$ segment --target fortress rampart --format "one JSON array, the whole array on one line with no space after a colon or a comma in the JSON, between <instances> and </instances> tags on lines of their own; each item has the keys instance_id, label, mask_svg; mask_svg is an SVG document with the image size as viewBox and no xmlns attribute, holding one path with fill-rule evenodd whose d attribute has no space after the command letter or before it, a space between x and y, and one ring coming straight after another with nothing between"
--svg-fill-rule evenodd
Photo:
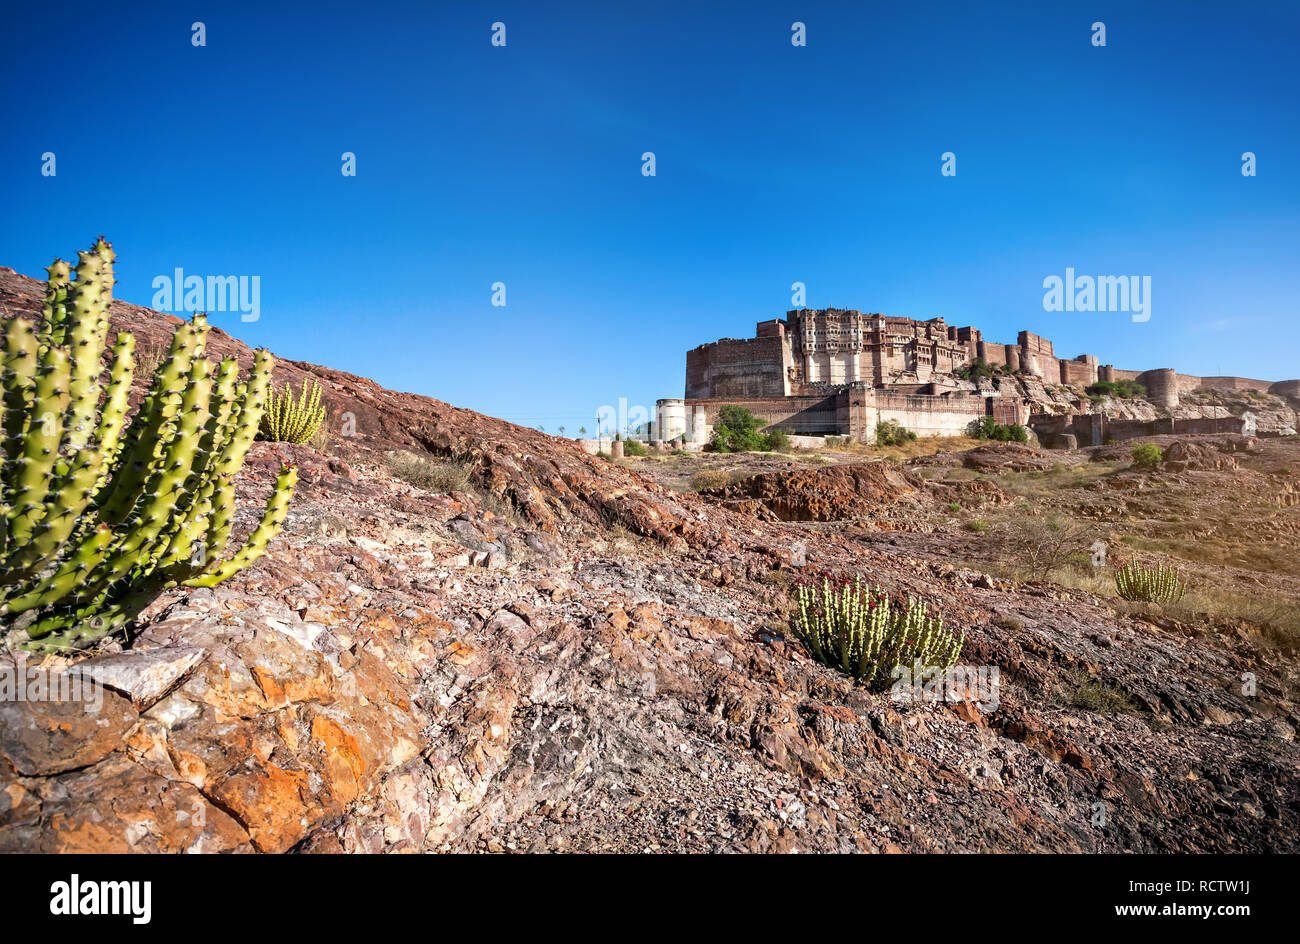
<instances>
[{"instance_id":1,"label":"fortress rampart","mask_svg":"<svg viewBox=\"0 0 1300 944\"><path fill-rule=\"evenodd\" d=\"M1096 355L1081 354L1071 359L1058 358L1052 340L1021 330L1015 344L985 341L979 328L948 326L942 317L920 321L853 309L792 309L784 317L758 322L753 339L722 339L688 351L684 400L661 400L656 423L667 439L680 429L688 440L710 433L719 407L730 403L747 407L767 424L802 434L828 433L870 439L878 422L891 418L921 435L960 434L974 418L991 414L1001 422L1029 422L1030 404L998 395L987 386L975 391L958 380L958 372L979 360L1012 373L1037 378L1045 385L1081 389L1101 381L1131 380L1145 386L1149 401L1165 409L1178 408L1181 395L1200 389L1266 392L1300 398L1300 379L1276 382L1237 377L1181 375L1169 367L1135 372L1099 364Z\"/></svg>"}]
</instances>

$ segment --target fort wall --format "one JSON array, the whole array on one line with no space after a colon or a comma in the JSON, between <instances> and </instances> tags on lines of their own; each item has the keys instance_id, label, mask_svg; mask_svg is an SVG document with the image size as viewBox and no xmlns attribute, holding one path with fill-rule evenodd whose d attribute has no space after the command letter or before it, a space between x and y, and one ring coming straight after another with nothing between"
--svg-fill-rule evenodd
<instances>
[{"instance_id":1,"label":"fort wall","mask_svg":"<svg viewBox=\"0 0 1300 944\"><path fill-rule=\"evenodd\" d=\"M972 419L991 414L1000 423L1030 423L1031 399L990 396L991 388L976 392L958 389L955 371L980 357L991 366L1027 372L1048 385L1086 387L1100 381L1134 381L1145 386L1149 401L1168 410L1179 405L1181 395L1204 389L1269 392L1300 398L1300 380L1273 382L1237 377L1180 375L1170 368L1134 371L1099 364L1095 356L1083 353L1072 359L1057 358L1050 339L1021 330L1014 345L985 341L978 328L948 326L941 317L924 321L844 309L798 309L757 324L754 339L723 339L688 351L685 399L662 402L656 417L666 439L679 429L698 443L708 439L722 405L735 404L751 410L767 426L778 426L796 435L847 435L870 442L880 421L893 420L920 435L956 435L965 431ZM1035 414L1035 430L1086 443L1102 435L1096 414L1084 413L1076 430L1069 416L1060 421ZM1074 407L1088 410L1086 401Z\"/></svg>"},{"instance_id":2,"label":"fort wall","mask_svg":"<svg viewBox=\"0 0 1300 944\"><path fill-rule=\"evenodd\" d=\"M722 406L735 405L748 410L760 420L762 428L779 427L792 434L807 435L839 435L839 426L836 401L840 394L834 392L811 396L743 397L724 397L690 400L687 406L692 412L687 424L691 431L690 440L707 441L718 423L718 416ZM701 428L704 434L697 440L696 434Z\"/></svg>"},{"instance_id":3,"label":"fort wall","mask_svg":"<svg viewBox=\"0 0 1300 944\"><path fill-rule=\"evenodd\" d=\"M788 364L788 348L782 335L771 334L753 339L725 339L698 347L687 353L686 399L715 397L780 397L789 392L785 368Z\"/></svg>"}]
</instances>

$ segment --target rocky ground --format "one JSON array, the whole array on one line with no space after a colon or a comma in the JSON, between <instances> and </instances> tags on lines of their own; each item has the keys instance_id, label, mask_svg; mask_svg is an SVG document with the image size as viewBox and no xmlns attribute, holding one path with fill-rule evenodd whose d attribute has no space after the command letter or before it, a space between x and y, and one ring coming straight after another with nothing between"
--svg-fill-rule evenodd
<instances>
[{"instance_id":1,"label":"rocky ground","mask_svg":"<svg viewBox=\"0 0 1300 944\"><path fill-rule=\"evenodd\" d=\"M166 593L147 610L133 636L60 662L107 685L102 704L0 700L0 849L7 851L1297 851L1300 845L1295 639L1237 618L1122 606L1103 594L978 566L984 535L970 529L974 514L1051 512L1054 498L1015 491L1041 468L1037 451L1010 447L895 464L808 465L701 494L669 487L638 469L586 455L572 443L324 368L281 361L276 381L312 376L325 383L332 429L352 413L357 431L325 449L257 444L240 479L241 526L250 529L283 457L298 464L301 484L284 531L259 563L214 590ZM997 705L913 703L866 691L811 659L785 628L792 583L823 571L864 574L896 595L921 594L967 635L961 662L998 670ZM1160 511L1158 481L1189 503L1248 471L1250 489L1277 509L1259 533L1292 534L1300 445L1278 442L1238 455L1239 467L1137 474L1078 453L1067 466L1116 474L1124 487L1068 480L1098 506L1122 494L1124 520ZM393 474L393 449L450 459L470 480L452 491L417 486ZM30 314L39 298L36 284L0 269L0 308ZM119 303L114 320L141 336L167 336L164 316ZM210 353L250 353L214 329Z\"/></svg>"}]
</instances>

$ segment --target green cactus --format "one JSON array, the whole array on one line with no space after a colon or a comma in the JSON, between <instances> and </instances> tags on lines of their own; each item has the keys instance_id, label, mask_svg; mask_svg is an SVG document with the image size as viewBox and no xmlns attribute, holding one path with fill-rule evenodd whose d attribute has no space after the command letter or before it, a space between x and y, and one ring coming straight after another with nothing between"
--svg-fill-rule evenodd
<instances>
[{"instance_id":1,"label":"green cactus","mask_svg":"<svg viewBox=\"0 0 1300 944\"><path fill-rule=\"evenodd\" d=\"M1185 594L1188 582L1179 571L1161 564L1155 567L1147 567L1135 561L1117 569L1115 576L1117 594L1125 600L1166 604L1179 602Z\"/></svg>"},{"instance_id":2,"label":"green cactus","mask_svg":"<svg viewBox=\"0 0 1300 944\"><path fill-rule=\"evenodd\" d=\"M208 327L202 314L179 327L143 401L129 425L126 420L134 368L132 335L120 332L112 347L107 384L101 382L113 284L114 251L102 238L72 267L58 259L50 268L40 326L16 316L6 326L0 375L4 408L4 468L0 478L0 629L26 631L25 647L46 651L81 647L124 625L160 591L173 586L213 586L257 560L282 525L297 477L293 466L283 467L259 525L228 561L219 561L230 534L234 508L234 482L261 421L274 358L259 350L247 380L239 384L236 358L222 360L214 377L203 352Z\"/></svg>"},{"instance_id":3,"label":"green cactus","mask_svg":"<svg viewBox=\"0 0 1300 944\"><path fill-rule=\"evenodd\" d=\"M322 424L325 416L325 407L320 404L321 390L319 383L313 380L309 390L308 383L304 378L299 398L295 401L291 384L287 384L279 394L272 388L268 405L261 419L260 431L263 437L270 440L302 445L310 443Z\"/></svg>"},{"instance_id":4,"label":"green cactus","mask_svg":"<svg viewBox=\"0 0 1300 944\"><path fill-rule=\"evenodd\" d=\"M896 608L884 591L865 584L859 576L833 584L825 577L820 585L801 585L796 589L791 628L819 662L845 671L857 680L878 689L889 687L895 667L917 664L946 670L956 662L965 638L943 628L941 617L919 599L909 599L905 608Z\"/></svg>"}]
</instances>

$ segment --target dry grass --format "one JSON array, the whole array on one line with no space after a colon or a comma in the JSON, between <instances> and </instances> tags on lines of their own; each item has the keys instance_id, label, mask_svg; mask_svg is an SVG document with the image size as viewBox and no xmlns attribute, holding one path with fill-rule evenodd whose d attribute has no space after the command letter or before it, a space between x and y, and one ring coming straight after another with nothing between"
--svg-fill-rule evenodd
<instances>
[{"instance_id":1,"label":"dry grass","mask_svg":"<svg viewBox=\"0 0 1300 944\"><path fill-rule=\"evenodd\" d=\"M387 454L386 459L389 469L396 477L419 488L438 494L446 494L455 491L467 491L470 487L470 467L464 463L401 451Z\"/></svg>"},{"instance_id":2,"label":"dry grass","mask_svg":"<svg viewBox=\"0 0 1300 944\"><path fill-rule=\"evenodd\" d=\"M701 469L691 479L691 486L696 492L725 486L731 482L731 475L726 471L719 469Z\"/></svg>"},{"instance_id":3,"label":"dry grass","mask_svg":"<svg viewBox=\"0 0 1300 944\"><path fill-rule=\"evenodd\" d=\"M332 439L332 435L326 423L322 423L308 444L318 452L328 452Z\"/></svg>"},{"instance_id":4,"label":"dry grass","mask_svg":"<svg viewBox=\"0 0 1300 944\"><path fill-rule=\"evenodd\" d=\"M1067 674L1064 679L1063 703L1098 714L1138 713L1139 709L1131 694L1120 685L1093 678L1085 672L1076 670Z\"/></svg>"},{"instance_id":5,"label":"dry grass","mask_svg":"<svg viewBox=\"0 0 1300 944\"><path fill-rule=\"evenodd\" d=\"M152 344L143 344L134 351L134 366L133 377L138 378L148 378L150 383L159 368L166 359L169 350L167 346Z\"/></svg>"},{"instance_id":6,"label":"dry grass","mask_svg":"<svg viewBox=\"0 0 1300 944\"><path fill-rule=\"evenodd\" d=\"M1040 470L996 473L988 477L1009 494L1028 499L1040 499L1065 490L1092 487L1097 481L1127 466L1123 463L1109 462L1084 462L1072 464L1058 463L1045 470Z\"/></svg>"}]
</instances>

